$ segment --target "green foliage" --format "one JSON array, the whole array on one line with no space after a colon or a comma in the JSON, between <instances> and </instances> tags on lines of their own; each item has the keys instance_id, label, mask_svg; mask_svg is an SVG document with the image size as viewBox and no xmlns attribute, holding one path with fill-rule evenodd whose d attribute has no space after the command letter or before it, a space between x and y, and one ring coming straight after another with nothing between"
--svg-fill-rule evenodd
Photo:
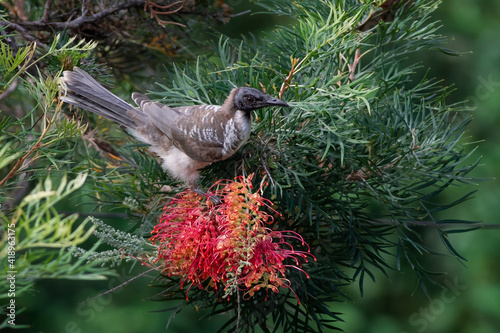
<instances>
[{"instance_id":1,"label":"green foliage","mask_svg":"<svg viewBox=\"0 0 500 333\"><path fill-rule=\"evenodd\" d=\"M0 124L0 204L2 209L0 217L0 257L1 267L0 296L6 304L33 288L35 281L42 278L92 280L103 279L112 274L108 268L97 268L95 262L86 262L87 254L78 260L74 259L75 246L81 244L90 237L95 228L88 225L88 220L78 221L78 214L65 215L58 213L56 206L69 198L84 185L88 174L75 172L78 174L68 181L67 173L57 171L69 163L67 156L72 149L71 139L80 138L85 127L61 115L61 105L57 78L40 72L38 65L46 58L58 59L61 55L74 54L92 49L96 44L79 42L73 45L73 40L58 48L58 37L48 49L41 51L33 43L19 48L15 52L8 46L6 37L2 35L0 42L0 59L1 93L11 93L8 89L16 87L20 81L24 96L24 105L34 104L28 112L16 116L2 109ZM39 183L28 193L31 181ZM1 328L8 326L7 321L2 321ZM2 313L5 314L5 306L2 304ZM7 280L14 275L15 280Z\"/></svg>"},{"instance_id":2,"label":"green foliage","mask_svg":"<svg viewBox=\"0 0 500 333\"><path fill-rule=\"evenodd\" d=\"M438 34L438 24L429 18L439 2L417 1L407 10L399 10L393 22L383 22L365 34L355 30L373 8L370 4L359 6L358 1L264 0L257 2L269 13L289 16L294 24L277 28L261 40L246 37L236 40L221 36L212 53L200 56L195 62L167 67L168 84L158 83L162 91L150 93L169 106L196 104L222 104L230 89L239 86L259 87L289 103L292 108L278 112L270 108L256 110L250 140L230 159L214 164L204 170L202 184L207 188L218 180L255 173L254 184L269 183L264 196L271 199L282 216L276 218L279 229L297 231L310 246L317 261L305 264L303 268L311 278L294 271L286 272L292 288L276 293L260 290L249 301L237 296L221 303L210 293L192 287L188 299L177 278L158 277L159 298L182 303L172 308L172 318L187 305L210 309L208 315L229 314L229 319L220 331L253 331L258 327L265 331L305 332L332 329L341 317L333 302L344 298L342 287L357 281L362 293L365 278L373 278L376 271L386 272L408 264L413 268L418 283L424 290L434 274L423 265L423 259L439 252L425 243L419 230L422 225L434 227L450 256L463 260L448 241L448 233L473 229L472 221L440 220L435 215L470 198L470 193L450 203L441 203L438 196L452 184L471 182L467 175L475 166L460 140L470 119L463 104L446 104L449 88L426 76L418 78L414 71L421 65L405 61L407 56L439 49L445 39ZM13 202L12 192L26 181L54 172L88 172L87 185L93 189L92 205L98 205L98 209L119 209L126 212L128 222L123 231L92 218L94 225L83 232L86 222L74 229L75 217L62 217L53 210L53 203L82 184L80 177L53 190L48 180L6 213L4 220L26 218L26 231L17 234L22 245L24 235L40 228L40 239L33 238L34 244L46 244L51 239L60 252L32 252L38 256L47 255L59 264L29 272L32 278L55 277L100 278L105 271L94 267L98 264L118 265L125 259L147 261L155 249L146 241L166 202L179 189L142 145L138 145L108 122L98 119L87 123L77 120L87 116L64 117L57 96L56 76L44 79L25 73L31 62L50 58L51 66L82 63L91 71L100 69L94 62L83 59L95 45L62 43L57 38L47 52L33 60L34 46L28 46L15 55L6 51L1 70L9 77L4 90L20 76L38 105L21 118L4 117L0 123L2 143L0 165L8 171L2 173L1 202ZM67 247L83 241L92 232L113 249ZM59 233L54 230L56 221L69 225ZM463 225L456 230L443 229L451 223ZM68 253L80 258L70 265ZM33 213L33 221L24 211L28 206ZM35 258L27 256L26 268ZM52 74L61 71L51 67Z\"/></svg>"},{"instance_id":3,"label":"green foliage","mask_svg":"<svg viewBox=\"0 0 500 333\"><path fill-rule=\"evenodd\" d=\"M102 279L110 275L109 269L96 267L96 262L86 262L87 254L77 261L73 259L75 246L85 242L94 231L95 227L87 227L88 220L77 224L77 213L65 217L54 209L55 204L66 199L83 185L86 178L86 174L82 174L68 182L66 177L61 178L56 188L50 178L38 184L21 202L10 214L1 216L0 233L0 260L1 264L0 279L0 296L6 303L33 288L35 281L40 278L93 280ZM15 276L13 289L11 282L7 278ZM0 327L5 327L5 321ZM5 305L1 308L5 312Z\"/></svg>"},{"instance_id":4,"label":"green foliage","mask_svg":"<svg viewBox=\"0 0 500 333\"><path fill-rule=\"evenodd\" d=\"M20 171L36 164L37 160L43 157L43 167L50 167L58 168L68 161L64 158L57 158L72 150L68 139L79 137L84 127L60 115L62 103L59 99L59 86L57 80L52 76L44 76L37 67L45 58L61 59L59 71L55 77L62 72L62 54L65 59L68 52L74 53L87 52L95 47L95 43L86 43L80 42L73 45L73 38L60 48L56 48L59 37L56 37L49 49L41 54L34 43L19 49L16 55L9 51L1 53L0 70L3 78L2 93L16 81L20 80L25 91L34 99L35 105L30 111L15 118L3 110L0 125L2 145L10 147L1 149L3 153L1 164L8 172L0 174L3 178L0 182L1 189L0 196L0 202L4 202L7 198L2 194L15 187L18 182L24 182L25 173L20 173ZM5 38L0 43L3 48L7 49ZM22 66L14 68L14 63L22 63ZM8 164L16 159L12 156L18 156L16 163ZM24 175L20 180L19 175Z\"/></svg>"},{"instance_id":5,"label":"green foliage","mask_svg":"<svg viewBox=\"0 0 500 333\"><path fill-rule=\"evenodd\" d=\"M68 183L65 176L62 178L57 189L53 189L53 185L51 179L47 178L44 182L39 184L30 194L26 196L16 208L15 212L11 215L10 224L16 225L16 232L22 235L27 235L30 237L16 238L16 250L23 251L33 247L51 247L58 248L66 246L72 246L80 243L86 239L91 234L92 230L85 230L85 224L80 225L75 231L71 229L77 218L76 214L62 218L54 209L54 205L82 186L86 178L84 173Z\"/></svg>"}]
</instances>

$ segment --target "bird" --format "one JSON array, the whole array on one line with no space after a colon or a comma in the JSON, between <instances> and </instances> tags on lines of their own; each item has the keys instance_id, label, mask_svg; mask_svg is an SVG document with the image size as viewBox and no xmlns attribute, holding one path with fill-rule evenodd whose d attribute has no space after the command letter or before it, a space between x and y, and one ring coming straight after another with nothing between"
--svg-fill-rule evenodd
<instances>
[{"instance_id":1,"label":"bird","mask_svg":"<svg viewBox=\"0 0 500 333\"><path fill-rule=\"evenodd\" d=\"M222 105L195 105L172 107L153 101L142 93L134 92L131 96L137 107L132 106L106 89L86 72L75 65L72 70L63 72L62 82L63 101L101 116L124 126L135 138L149 145L149 150L160 158L162 167L174 178L182 181L190 188L199 193L205 193L197 187L201 169L213 163L229 158L248 140L251 130L251 111L270 106L290 107L286 102L251 87L239 87L232 89Z\"/></svg>"}]
</instances>

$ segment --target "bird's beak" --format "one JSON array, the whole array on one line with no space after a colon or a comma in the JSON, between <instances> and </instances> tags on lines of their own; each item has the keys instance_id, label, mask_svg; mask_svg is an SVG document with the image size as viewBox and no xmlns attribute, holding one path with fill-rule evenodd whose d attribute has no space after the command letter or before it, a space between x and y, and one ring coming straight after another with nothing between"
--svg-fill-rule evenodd
<instances>
[{"instance_id":1,"label":"bird's beak","mask_svg":"<svg viewBox=\"0 0 500 333\"><path fill-rule=\"evenodd\" d=\"M287 103L281 100L268 95L268 96L265 101L266 106L277 106L290 107Z\"/></svg>"}]
</instances>

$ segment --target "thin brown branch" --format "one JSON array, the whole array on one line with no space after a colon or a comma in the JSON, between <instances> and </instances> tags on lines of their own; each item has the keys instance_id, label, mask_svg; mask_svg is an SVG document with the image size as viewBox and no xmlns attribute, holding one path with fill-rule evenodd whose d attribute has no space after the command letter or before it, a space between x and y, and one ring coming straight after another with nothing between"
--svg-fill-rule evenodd
<instances>
[{"instance_id":1,"label":"thin brown branch","mask_svg":"<svg viewBox=\"0 0 500 333\"><path fill-rule=\"evenodd\" d=\"M164 12L167 14L171 14L176 12L182 9L184 5L184 0L180 0L176 2L166 5L159 5L155 3L150 0L146 0L145 6L145 10L148 9L152 9L153 7L161 9L168 9L177 5L180 5L180 7L174 10L169 12Z\"/></svg>"},{"instance_id":2,"label":"thin brown branch","mask_svg":"<svg viewBox=\"0 0 500 333\"><path fill-rule=\"evenodd\" d=\"M147 0L129 0L129 1L121 3L89 16L86 16L83 14L75 19L65 22L45 22L41 21L25 22L16 22L27 30L39 30L50 31L54 30L75 29L80 28L83 24L88 23L92 23L100 20L121 10L130 8L135 7L142 7Z\"/></svg>"},{"instance_id":3,"label":"thin brown branch","mask_svg":"<svg viewBox=\"0 0 500 333\"><path fill-rule=\"evenodd\" d=\"M366 180L372 178L374 173L378 176L381 175L382 171L384 171L390 168L392 168L395 164L397 159L394 160L394 161L383 166L377 170L378 171L373 172L364 167L356 171L351 172L351 174L347 175L345 179L348 181L355 181Z\"/></svg>"},{"instance_id":4,"label":"thin brown branch","mask_svg":"<svg viewBox=\"0 0 500 333\"><path fill-rule=\"evenodd\" d=\"M12 92L16 89L17 86L19 81L17 79L13 81L11 85L6 88L0 95L0 101L6 97Z\"/></svg>"},{"instance_id":5,"label":"thin brown branch","mask_svg":"<svg viewBox=\"0 0 500 333\"><path fill-rule=\"evenodd\" d=\"M241 16L248 14L252 13L251 12L251 10L246 10L244 11L243 11L239 13L229 15L230 18L233 18Z\"/></svg>"},{"instance_id":6,"label":"thin brown branch","mask_svg":"<svg viewBox=\"0 0 500 333\"><path fill-rule=\"evenodd\" d=\"M33 42L37 44L39 46L44 49L47 49L47 46L36 38L29 34L27 29L26 29L19 24L11 22L4 22L0 21L0 26L6 26L8 30L12 31L13 30L17 31L26 41Z\"/></svg>"},{"instance_id":7,"label":"thin brown branch","mask_svg":"<svg viewBox=\"0 0 500 333\"><path fill-rule=\"evenodd\" d=\"M342 67L342 62L344 62L344 67L347 62L347 60L343 54L341 53L339 53L339 65L338 74L339 78L341 77L342 73L343 65ZM342 85L342 81L339 79L337 82L338 87L341 87Z\"/></svg>"},{"instance_id":8,"label":"thin brown branch","mask_svg":"<svg viewBox=\"0 0 500 333\"><path fill-rule=\"evenodd\" d=\"M154 8L152 7L163 9L169 8L175 5L180 5L179 7L171 11L163 12L152 9L151 13L157 20L159 24L174 24L184 26L178 22L164 21L158 18L157 15L166 15L176 13L182 9L184 1L178 1L168 5L163 6L153 3L149 0L130 0L125 2L119 3L113 6L92 15L86 16L86 10L78 18L64 22L52 22L44 21L43 18L38 21L26 22L16 22L17 25L24 27L25 30L34 31L51 31L56 30L58 31L68 29L77 29L84 25L84 24L96 22L119 11L135 7Z\"/></svg>"},{"instance_id":9,"label":"thin brown branch","mask_svg":"<svg viewBox=\"0 0 500 333\"><path fill-rule=\"evenodd\" d=\"M14 5L16 13L17 16L22 20L26 20L27 18L27 17L24 11L24 5L23 0L13 0Z\"/></svg>"},{"instance_id":10,"label":"thin brown branch","mask_svg":"<svg viewBox=\"0 0 500 333\"><path fill-rule=\"evenodd\" d=\"M21 157L17 160L15 164L4 178L0 182L0 187L4 185L9 179L15 176L18 171L24 169L33 161L39 156L39 149L45 145L42 142L49 130L52 125L54 118L53 118L44 123L44 127L38 139L34 145ZM62 102L59 102L58 105L59 109L62 104ZM57 109L53 116L54 117L57 112Z\"/></svg>"},{"instance_id":11,"label":"thin brown branch","mask_svg":"<svg viewBox=\"0 0 500 333\"><path fill-rule=\"evenodd\" d=\"M40 17L40 22L47 22L50 15L50 9L53 2L53 0L46 0L45 6L44 8L44 12L41 18Z\"/></svg>"},{"instance_id":12,"label":"thin brown branch","mask_svg":"<svg viewBox=\"0 0 500 333\"><path fill-rule=\"evenodd\" d=\"M264 160L265 153L262 152L259 156L261 163L264 169L266 174L270 181L273 186L274 186L275 183L273 179L266 163L265 158Z\"/></svg>"},{"instance_id":13,"label":"thin brown branch","mask_svg":"<svg viewBox=\"0 0 500 333\"><path fill-rule=\"evenodd\" d=\"M354 60L352 65L348 64L349 71L350 73L349 78L350 82L352 82L354 81L354 77L358 63L362 56L361 54L360 56L360 50L358 47L355 52Z\"/></svg>"},{"instance_id":14,"label":"thin brown branch","mask_svg":"<svg viewBox=\"0 0 500 333\"><path fill-rule=\"evenodd\" d=\"M411 221L406 221L406 224L413 227L428 227L451 228L463 228L468 227L482 229L500 229L500 223L458 223L460 222L454 223L441 223L433 221L426 220L418 221L415 220ZM401 225L401 222L388 219L379 219L375 220L367 221L368 224L375 225Z\"/></svg>"},{"instance_id":15,"label":"thin brown branch","mask_svg":"<svg viewBox=\"0 0 500 333\"><path fill-rule=\"evenodd\" d=\"M109 290L89 299L85 300L79 304L84 304L94 300L105 295L113 292L121 288L140 277L158 269L154 267L141 273L136 276L135 276L115 287L110 289Z\"/></svg>"},{"instance_id":16,"label":"thin brown branch","mask_svg":"<svg viewBox=\"0 0 500 333\"><path fill-rule=\"evenodd\" d=\"M296 67L298 63L298 59L296 58L291 57L291 67L290 71L288 75L283 82L281 86L279 94L279 98L282 99L283 97L284 92L287 90L290 84L294 73L295 73Z\"/></svg>"},{"instance_id":17,"label":"thin brown branch","mask_svg":"<svg viewBox=\"0 0 500 333\"><path fill-rule=\"evenodd\" d=\"M377 7L382 8L369 15L365 21L356 28L356 30L363 32L369 31L376 26L382 21L386 23L389 23L393 21L398 10L403 6L403 11L408 10L410 6L414 3L414 0L388 0Z\"/></svg>"},{"instance_id":18,"label":"thin brown branch","mask_svg":"<svg viewBox=\"0 0 500 333\"><path fill-rule=\"evenodd\" d=\"M25 155L18 159L16 163L9 172L0 182L0 187L4 185L10 178L12 178L34 151L40 148L40 142L43 137L41 135L40 139Z\"/></svg>"},{"instance_id":19,"label":"thin brown branch","mask_svg":"<svg viewBox=\"0 0 500 333\"><path fill-rule=\"evenodd\" d=\"M159 18L159 15L170 15L179 12L183 8L184 4L184 0L179 1L172 3L168 5L159 5L149 0L146 0L144 7L144 11L149 11L152 19L154 17L157 21L163 27L168 24L172 24L181 26L185 27L185 25L176 22L170 21L166 21ZM174 10L166 11L159 11L154 8L162 9L162 10L166 9L170 9L172 7L178 5L180 6Z\"/></svg>"},{"instance_id":20,"label":"thin brown branch","mask_svg":"<svg viewBox=\"0 0 500 333\"><path fill-rule=\"evenodd\" d=\"M356 69L361 59L366 53L366 52L362 54L360 53L360 49L359 48L355 50L354 58L352 64L349 63L343 54L339 54L339 67L338 72L339 78L342 74L342 71L345 66L346 64L348 68L349 77L349 81L352 82L355 80ZM341 87L342 83L340 80L337 83L338 86ZM341 64L344 62L344 65Z\"/></svg>"}]
</instances>

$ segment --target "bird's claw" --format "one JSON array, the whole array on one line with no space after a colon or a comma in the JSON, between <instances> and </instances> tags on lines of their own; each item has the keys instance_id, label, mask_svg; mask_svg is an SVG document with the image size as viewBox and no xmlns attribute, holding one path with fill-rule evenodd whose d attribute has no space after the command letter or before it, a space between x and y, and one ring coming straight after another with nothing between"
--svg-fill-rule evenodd
<instances>
[{"instance_id":1,"label":"bird's claw","mask_svg":"<svg viewBox=\"0 0 500 333\"><path fill-rule=\"evenodd\" d=\"M194 191L199 194L203 196L206 196L211 200L214 205L218 205L222 203L221 202L220 198L215 195L209 194L209 193L202 190L198 188L195 188Z\"/></svg>"},{"instance_id":2,"label":"bird's claw","mask_svg":"<svg viewBox=\"0 0 500 333\"><path fill-rule=\"evenodd\" d=\"M209 195L209 199L213 202L214 206L215 204L216 206L221 204L221 201L219 197L215 195Z\"/></svg>"}]
</instances>

